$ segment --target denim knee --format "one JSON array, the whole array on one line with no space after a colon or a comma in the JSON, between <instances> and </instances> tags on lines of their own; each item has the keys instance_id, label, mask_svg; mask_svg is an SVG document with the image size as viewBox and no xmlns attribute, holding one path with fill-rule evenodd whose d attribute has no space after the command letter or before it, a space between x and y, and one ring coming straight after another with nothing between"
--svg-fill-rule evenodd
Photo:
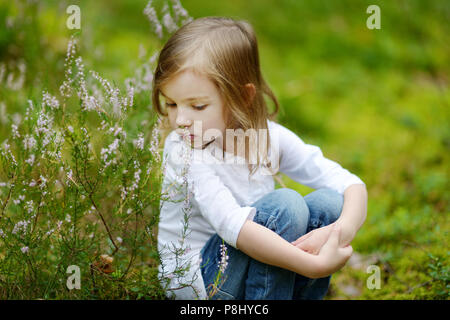
<instances>
[{"instance_id":1,"label":"denim knee","mask_svg":"<svg viewBox=\"0 0 450 320\"><path fill-rule=\"evenodd\" d=\"M269 193L252 205L252 206L257 208L257 212L254 218L254 221L265 226L275 232L286 240L292 242L302 235L306 233L310 214L309 209L303 197L297 192L291 189L285 188L281 188Z\"/></svg>"},{"instance_id":2,"label":"denim knee","mask_svg":"<svg viewBox=\"0 0 450 320\"><path fill-rule=\"evenodd\" d=\"M304 199L310 211L310 216L312 228L316 228L330 224L336 221L339 217L342 211L344 199L343 195L334 190L327 188L321 188L323 189L318 189L305 196Z\"/></svg>"}]
</instances>

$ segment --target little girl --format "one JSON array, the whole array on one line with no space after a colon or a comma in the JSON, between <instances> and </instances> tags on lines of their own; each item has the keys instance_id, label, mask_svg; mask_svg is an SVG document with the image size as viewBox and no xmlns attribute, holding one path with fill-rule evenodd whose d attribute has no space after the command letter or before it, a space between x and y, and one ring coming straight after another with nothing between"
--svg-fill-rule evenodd
<instances>
[{"instance_id":1,"label":"little girl","mask_svg":"<svg viewBox=\"0 0 450 320\"><path fill-rule=\"evenodd\" d=\"M169 296L182 299L323 299L328 289L331 274L340 269L353 253L350 243L366 218L367 195L364 183L356 176L336 163L324 157L319 147L307 144L291 131L272 120L278 109L277 100L261 75L257 43L253 29L247 22L221 17L206 17L194 20L177 30L167 42L160 53L154 76L152 99L155 108L171 131L165 140L163 189L171 197L162 197L158 236L158 247L161 259L160 276ZM279 170L294 180L317 190L304 197L295 191L285 188L274 190L273 174ZM275 113L269 114L264 94L275 103ZM187 159L179 152L187 148Z\"/></svg>"}]
</instances>

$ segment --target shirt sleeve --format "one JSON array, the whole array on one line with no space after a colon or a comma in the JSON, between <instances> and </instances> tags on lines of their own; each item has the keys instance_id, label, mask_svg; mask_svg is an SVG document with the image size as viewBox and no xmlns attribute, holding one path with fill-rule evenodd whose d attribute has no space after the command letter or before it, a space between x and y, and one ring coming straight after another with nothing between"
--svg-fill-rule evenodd
<instances>
[{"instance_id":1,"label":"shirt sleeve","mask_svg":"<svg viewBox=\"0 0 450 320\"><path fill-rule=\"evenodd\" d=\"M354 184L365 184L361 179L344 168L336 162L326 158L318 146L307 144L293 132L281 125L274 122L270 122L275 134L278 134L278 139L280 159L279 170L295 181L314 189L325 188L329 188L334 190L343 195L347 187Z\"/></svg>"},{"instance_id":2,"label":"shirt sleeve","mask_svg":"<svg viewBox=\"0 0 450 320\"><path fill-rule=\"evenodd\" d=\"M255 214L257 208L246 206L240 206L231 192L224 184L214 170L212 165L194 162L190 165L189 174L189 184L195 200L199 207L200 211L203 216L212 226L220 237L230 245L236 248L236 244L239 233L243 225L247 219L251 219Z\"/></svg>"}]
</instances>

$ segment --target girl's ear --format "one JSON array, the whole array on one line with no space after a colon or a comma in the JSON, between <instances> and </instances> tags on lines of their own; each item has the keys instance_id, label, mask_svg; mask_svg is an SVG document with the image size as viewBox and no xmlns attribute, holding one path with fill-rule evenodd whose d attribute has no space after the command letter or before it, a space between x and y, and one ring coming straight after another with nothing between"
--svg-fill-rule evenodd
<instances>
[{"instance_id":1,"label":"girl's ear","mask_svg":"<svg viewBox=\"0 0 450 320\"><path fill-rule=\"evenodd\" d=\"M253 102L254 97L256 93L256 89L253 83L248 83L244 86L245 88L245 97L249 105L250 104Z\"/></svg>"}]
</instances>

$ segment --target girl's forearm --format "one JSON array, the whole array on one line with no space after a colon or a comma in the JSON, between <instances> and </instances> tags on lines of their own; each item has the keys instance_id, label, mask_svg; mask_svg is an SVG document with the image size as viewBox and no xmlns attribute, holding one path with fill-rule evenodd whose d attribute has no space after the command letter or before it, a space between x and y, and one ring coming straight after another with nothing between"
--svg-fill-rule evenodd
<instances>
[{"instance_id":1,"label":"girl's forearm","mask_svg":"<svg viewBox=\"0 0 450 320\"><path fill-rule=\"evenodd\" d=\"M341 233L340 246L347 246L353 239L365 220L367 215L367 204L368 194L365 185L359 184L348 186L344 193L344 205L340 216L336 222L336 223L341 225Z\"/></svg>"},{"instance_id":2,"label":"girl's forearm","mask_svg":"<svg viewBox=\"0 0 450 320\"><path fill-rule=\"evenodd\" d=\"M237 240L237 248L254 259L264 263L292 271L310 278L316 278L321 276L323 272L320 266L320 257L310 254L294 246L290 243L271 230L248 219L242 227Z\"/></svg>"}]
</instances>

